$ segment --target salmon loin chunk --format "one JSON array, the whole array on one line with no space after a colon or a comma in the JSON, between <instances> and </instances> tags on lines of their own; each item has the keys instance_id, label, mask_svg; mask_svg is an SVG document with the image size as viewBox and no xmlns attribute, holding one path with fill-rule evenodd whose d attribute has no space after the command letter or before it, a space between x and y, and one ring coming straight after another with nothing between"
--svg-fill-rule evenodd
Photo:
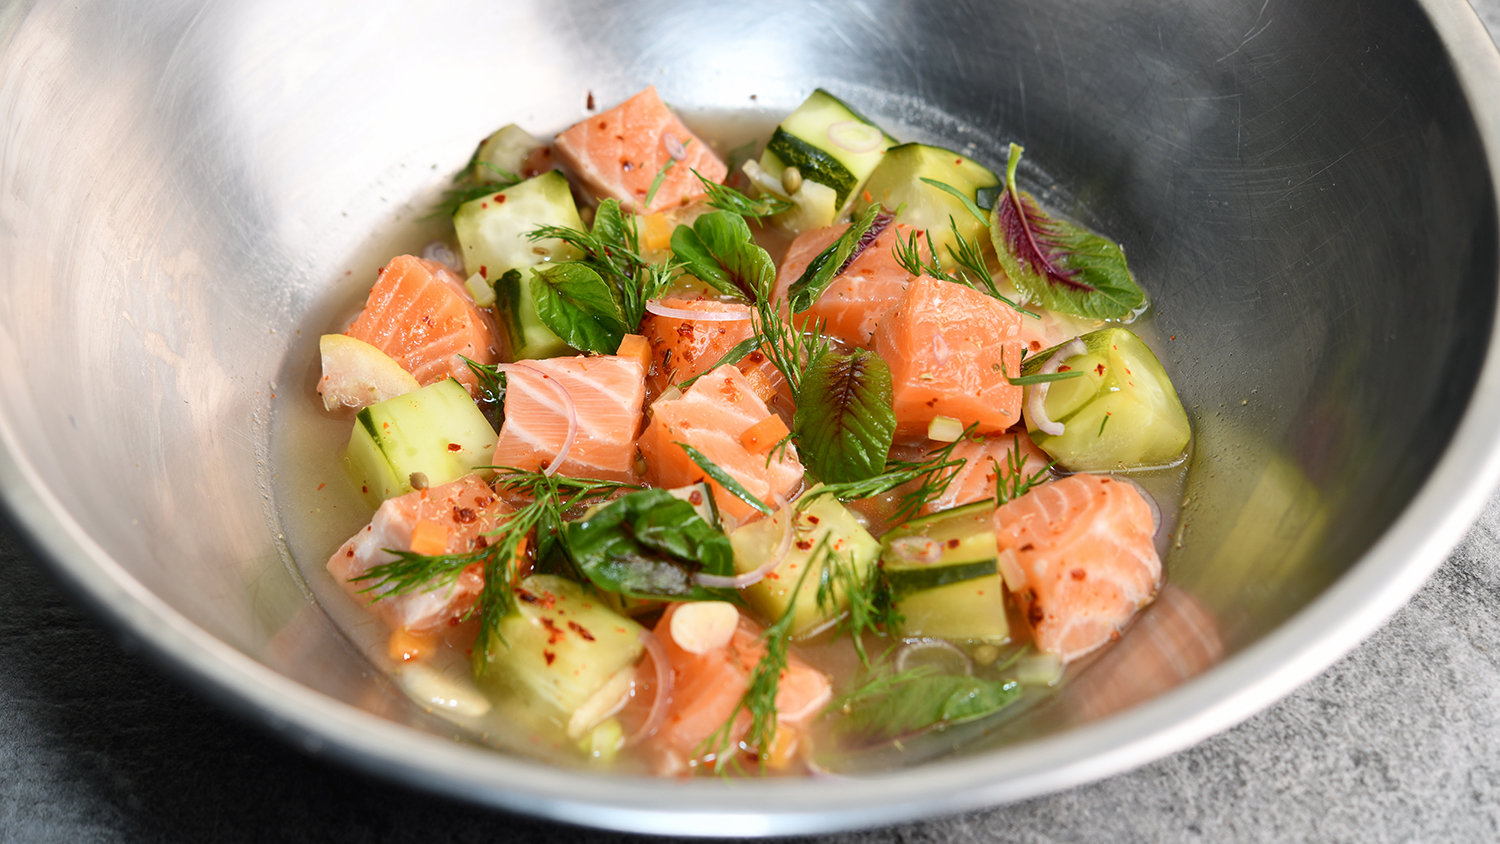
<instances>
[{"instance_id":1,"label":"salmon loin chunk","mask_svg":"<svg viewBox=\"0 0 1500 844\"><path fill-rule=\"evenodd\" d=\"M707 480L711 484L719 510L743 522L757 513L754 509L709 478L676 442L685 443L697 449L763 502L769 502L774 494L789 495L801 481L804 471L793 447L753 455L740 440L747 429L772 415L744 376L735 366L724 365L701 377L680 398L659 400L652 407L652 418L638 443L647 463L648 479L656 486L672 488Z\"/></svg>"},{"instance_id":2,"label":"salmon loin chunk","mask_svg":"<svg viewBox=\"0 0 1500 844\"><path fill-rule=\"evenodd\" d=\"M1136 611L1153 600L1161 582L1162 568L1154 543L1154 518L1150 507L1135 486L1100 475L1078 474L1036 487L1025 495L996 509L994 520L1003 573L1015 592L1039 650L1059 655L1066 662L1085 655L1115 639Z\"/></svg>"},{"instance_id":3,"label":"salmon loin chunk","mask_svg":"<svg viewBox=\"0 0 1500 844\"><path fill-rule=\"evenodd\" d=\"M682 605L670 605L653 631L662 645L673 674L672 695L662 723L649 744L658 757L658 767L664 771L682 770L688 762L721 749L705 747L705 743L727 722L750 685L752 673L764 653L760 626L741 613L738 626L727 644L698 655L685 650L671 636L671 618ZM788 655L787 669L781 675L775 701L778 730L798 731L821 712L833 695L828 677L793 654ZM728 745L736 749L749 730L752 719L748 711L739 712L731 729Z\"/></svg>"},{"instance_id":4,"label":"salmon loin chunk","mask_svg":"<svg viewBox=\"0 0 1500 844\"><path fill-rule=\"evenodd\" d=\"M694 170L712 182L722 182L727 174L727 166L665 106L652 85L613 109L594 116L572 126L557 137L554 147L557 158L576 176L596 199L615 198L627 210L647 214L687 205L704 193ZM676 159L648 206L644 203L654 179L664 166Z\"/></svg>"},{"instance_id":5,"label":"salmon loin chunk","mask_svg":"<svg viewBox=\"0 0 1500 844\"><path fill-rule=\"evenodd\" d=\"M481 564L469 565L451 584L434 584L431 589L381 597L383 590L365 592L374 582L353 580L373 568L399 559L385 549L411 551L413 532L419 522L434 523L446 536L445 554L460 554L474 551L482 540L482 534L494 529L511 508L474 474L449 483L385 500L376 512L370 523L341 546L326 563L329 571L346 592L394 630L430 631L462 617L472 608L484 584Z\"/></svg>"},{"instance_id":6,"label":"salmon loin chunk","mask_svg":"<svg viewBox=\"0 0 1500 844\"><path fill-rule=\"evenodd\" d=\"M1048 466L1049 459L1023 430L1018 433L996 435L978 440L965 439L957 444L951 453L952 458L966 460L965 465L955 472L946 490L923 507L923 513L932 513L996 496L999 477L1012 477L1012 461L1018 463L1023 477L1028 477Z\"/></svg>"},{"instance_id":7,"label":"salmon loin chunk","mask_svg":"<svg viewBox=\"0 0 1500 844\"><path fill-rule=\"evenodd\" d=\"M795 319L799 326L820 320L824 322L824 333L855 346L870 348L878 323L900 300L913 276L904 269L895 258L895 247L898 236L904 240L910 236L911 228L902 224L889 225L838 274L813 305ZM784 300L791 285L800 278L812 260L847 230L850 225L846 223L803 233L796 238L788 248L777 273L776 296Z\"/></svg>"},{"instance_id":8,"label":"salmon loin chunk","mask_svg":"<svg viewBox=\"0 0 1500 844\"><path fill-rule=\"evenodd\" d=\"M641 333L647 340L651 354L651 366L647 376L648 395L658 396L670 386L698 376L709 370L731 349L755 334L749 305L702 299L666 298L659 303L664 307L680 311L702 312L714 319L691 319L647 313L641 324ZM753 350L736 364L762 401L769 402L784 381L766 354Z\"/></svg>"},{"instance_id":9,"label":"salmon loin chunk","mask_svg":"<svg viewBox=\"0 0 1500 844\"><path fill-rule=\"evenodd\" d=\"M381 271L364 308L345 333L378 348L426 386L454 376L474 395L478 381L459 356L467 357L479 363L492 364L499 360L497 334L491 317L478 309L461 281L443 265L405 254L391 260Z\"/></svg>"},{"instance_id":10,"label":"salmon loin chunk","mask_svg":"<svg viewBox=\"0 0 1500 844\"><path fill-rule=\"evenodd\" d=\"M557 472L565 476L634 481L635 437L639 429L644 398L645 374L638 359L618 356L581 356L526 361L506 367L505 419L498 434L492 465L544 471L559 456L569 430L569 402L577 422L575 437Z\"/></svg>"},{"instance_id":11,"label":"salmon loin chunk","mask_svg":"<svg viewBox=\"0 0 1500 844\"><path fill-rule=\"evenodd\" d=\"M1002 433L1019 419L1023 388L1010 384L1006 376L1019 376L1021 366L1020 315L1005 304L965 286L922 275L911 282L897 306L884 317L876 331L875 348L891 367L897 436L924 436L931 421L939 416L953 417L966 425L978 423L977 434Z\"/></svg>"}]
</instances>

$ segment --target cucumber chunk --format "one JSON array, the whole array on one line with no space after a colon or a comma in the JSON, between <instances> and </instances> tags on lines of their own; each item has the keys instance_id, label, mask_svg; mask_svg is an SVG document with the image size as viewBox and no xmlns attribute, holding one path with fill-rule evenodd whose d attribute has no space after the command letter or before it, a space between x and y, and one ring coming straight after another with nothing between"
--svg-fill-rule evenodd
<instances>
[{"instance_id":1,"label":"cucumber chunk","mask_svg":"<svg viewBox=\"0 0 1500 844\"><path fill-rule=\"evenodd\" d=\"M1000 179L987 168L960 154L940 147L909 143L889 149L879 167L871 174L862 194L853 205L854 214L862 213L870 204L877 203L896 213L896 221L927 232L937 258L946 266L952 263L949 248L956 248L952 225L968 240L977 240L982 247L988 240L984 224L954 195L920 180L924 178L950 185L978 204L982 191L991 191L1001 184ZM984 195L993 207L993 195L988 192Z\"/></svg>"},{"instance_id":2,"label":"cucumber chunk","mask_svg":"<svg viewBox=\"0 0 1500 844\"><path fill-rule=\"evenodd\" d=\"M527 158L545 144L517 125L508 124L485 138L478 147L470 164L470 173L477 181L497 183L503 181L500 171L515 175L521 174Z\"/></svg>"},{"instance_id":3,"label":"cucumber chunk","mask_svg":"<svg viewBox=\"0 0 1500 844\"><path fill-rule=\"evenodd\" d=\"M511 697L542 705L557 725L565 726L574 712L604 686L618 671L634 664L645 650L638 637L643 628L635 622L612 611L577 583L552 575L534 575L522 580L517 588L517 609L501 621L497 636L493 634L474 651L475 682L483 691L501 698Z\"/></svg>"},{"instance_id":4,"label":"cucumber chunk","mask_svg":"<svg viewBox=\"0 0 1500 844\"><path fill-rule=\"evenodd\" d=\"M966 642L1000 643L1008 640L1009 633L998 567L993 515L997 505L991 498L911 521L882 536L882 564L897 611L903 616L900 632L904 638L934 637Z\"/></svg>"},{"instance_id":5,"label":"cucumber chunk","mask_svg":"<svg viewBox=\"0 0 1500 844\"><path fill-rule=\"evenodd\" d=\"M834 189L837 208L842 209L879 164L885 151L898 143L872 122L823 89L818 89L785 119L772 134L759 165L778 180L785 166L797 166L804 180L810 180Z\"/></svg>"},{"instance_id":6,"label":"cucumber chunk","mask_svg":"<svg viewBox=\"0 0 1500 844\"><path fill-rule=\"evenodd\" d=\"M539 358L570 354L570 348L540 320L531 297L529 269L547 262L574 260L582 255L575 247L556 239L531 242L525 235L543 224L578 229L584 228L566 178L556 170L550 172L461 205L453 219L467 274L478 274L496 286L498 322L511 359Z\"/></svg>"},{"instance_id":7,"label":"cucumber chunk","mask_svg":"<svg viewBox=\"0 0 1500 844\"><path fill-rule=\"evenodd\" d=\"M1171 465L1183 457L1191 435L1188 418L1169 378L1148 346L1126 328L1112 327L1082 335L1087 353L1069 358L1063 365L1084 376L1050 383L1043 405L1049 420L1064 424L1064 433L1054 436L1038 430L1028 402L1023 403L1024 416L1033 441L1062 467L1073 472L1102 471ZM1062 347L1055 347L1027 359L1022 374L1034 374Z\"/></svg>"},{"instance_id":8,"label":"cucumber chunk","mask_svg":"<svg viewBox=\"0 0 1500 844\"><path fill-rule=\"evenodd\" d=\"M831 606L819 607L817 597L822 578L832 576L828 564L828 553L835 555L850 572L862 579L867 578L880 555L880 542L871 536L848 509L831 496L821 496L798 516L794 544L783 561L761 581L742 590L745 600L765 618L778 619L784 615L800 579L802 588L796 594L792 636L802 638L819 632L848 610L848 595L840 582L833 583ZM768 561L779 547L789 510L782 509L768 517L741 527L729 535L734 548L736 572L742 574L754 570ZM826 537L828 551L819 550Z\"/></svg>"},{"instance_id":9,"label":"cucumber chunk","mask_svg":"<svg viewBox=\"0 0 1500 844\"><path fill-rule=\"evenodd\" d=\"M362 409L358 414L344 458L346 471L370 506L377 507L383 500L413 491L411 476L419 472L430 487L454 481L490 463L497 435L462 385L451 378Z\"/></svg>"}]
</instances>

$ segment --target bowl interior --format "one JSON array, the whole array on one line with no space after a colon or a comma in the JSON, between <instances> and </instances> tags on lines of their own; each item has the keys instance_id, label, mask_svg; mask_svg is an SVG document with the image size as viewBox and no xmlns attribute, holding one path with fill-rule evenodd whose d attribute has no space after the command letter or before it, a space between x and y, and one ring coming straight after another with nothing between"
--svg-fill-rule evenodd
<instances>
[{"instance_id":1,"label":"bowl interior","mask_svg":"<svg viewBox=\"0 0 1500 844\"><path fill-rule=\"evenodd\" d=\"M434 229L420 217L481 136L507 121L549 134L646 86L723 138L770 125L816 87L832 89L905 139L941 142L1000 170L1009 141L1028 148L1022 181L1056 208L1121 241L1154 303L1153 332L1196 428L1187 486L1166 565L1171 585L1130 635L1045 704L998 726L953 731L879 767L908 768L905 791L799 785L776 810L709 782L698 814L800 812L798 821L761 820L765 832L840 824L838 810L884 802L885 819L1001 794L1023 794L1119 768L1103 755L1126 740L1085 732L1260 644L1355 566L1417 495L1472 496L1473 490L1423 491L1469 407L1489 349L1496 294L1496 212L1489 156L1446 48L1420 5L1394 0L1251 4L1097 0L980 3L747 4L551 1L424 8L347 3L11 4L0 24L0 387L6 499L50 555L107 612L226 698L370 766L461 794L586 823L694 830L637 814L578 814L580 804L637 805L665 817L696 817L652 785L584 775L452 745L453 730L399 693L314 597L329 534L307 527L320 507L334 526L358 518L317 492L296 433L312 423L315 335L332 327L389 256L419 247ZM1159 706L1141 729L1161 729L1183 713ZM443 776L436 760L462 765L463 776ZM1313 638L1298 647L1317 650L1347 646Z\"/></svg>"}]
</instances>

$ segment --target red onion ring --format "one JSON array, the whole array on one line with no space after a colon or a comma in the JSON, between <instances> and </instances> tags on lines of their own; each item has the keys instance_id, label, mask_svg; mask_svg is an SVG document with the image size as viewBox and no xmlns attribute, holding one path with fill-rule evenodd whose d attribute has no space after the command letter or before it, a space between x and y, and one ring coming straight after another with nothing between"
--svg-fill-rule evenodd
<instances>
[{"instance_id":1,"label":"red onion ring","mask_svg":"<svg viewBox=\"0 0 1500 844\"><path fill-rule=\"evenodd\" d=\"M751 317L749 308L737 309L730 311L718 311L694 310L674 308L660 304L658 300L648 300L645 306L646 311L655 315L669 318L693 321L718 322L736 322L749 320Z\"/></svg>"},{"instance_id":2,"label":"red onion ring","mask_svg":"<svg viewBox=\"0 0 1500 844\"><path fill-rule=\"evenodd\" d=\"M461 262L455 253L441 240L428 243L424 248L421 257L426 260L442 264L453 271L461 271Z\"/></svg>"},{"instance_id":3,"label":"red onion ring","mask_svg":"<svg viewBox=\"0 0 1500 844\"><path fill-rule=\"evenodd\" d=\"M906 561L911 562L929 564L935 562L941 558L943 551L941 543L927 537L911 536L897 538L891 542L891 550L899 557Z\"/></svg>"},{"instance_id":4,"label":"red onion ring","mask_svg":"<svg viewBox=\"0 0 1500 844\"><path fill-rule=\"evenodd\" d=\"M671 132L665 132L662 138L663 144L672 159L681 161L687 154L685 145Z\"/></svg>"},{"instance_id":5,"label":"red onion ring","mask_svg":"<svg viewBox=\"0 0 1500 844\"><path fill-rule=\"evenodd\" d=\"M1046 415L1044 403L1051 382L1045 382L1031 386L1027 408L1037 429L1051 436L1061 436L1066 428L1062 423L1054 422ZM1075 338L1052 355L1041 367L1038 374L1055 374L1067 358L1087 353L1087 347L1079 336Z\"/></svg>"},{"instance_id":6,"label":"red onion ring","mask_svg":"<svg viewBox=\"0 0 1500 844\"><path fill-rule=\"evenodd\" d=\"M881 146L883 139L883 134L879 129L857 120L838 121L827 128L827 136L829 141L844 150L858 154L873 152Z\"/></svg>"},{"instance_id":7,"label":"red onion ring","mask_svg":"<svg viewBox=\"0 0 1500 844\"><path fill-rule=\"evenodd\" d=\"M575 404L568 390L552 375L536 367L518 364L502 364L496 367L504 371L520 370L537 375L545 381L561 399L568 419L568 431L564 441L557 454L549 463L543 474L549 477L555 474L566 459L576 439L578 428L578 419Z\"/></svg>"},{"instance_id":8,"label":"red onion ring","mask_svg":"<svg viewBox=\"0 0 1500 844\"><path fill-rule=\"evenodd\" d=\"M908 663L911 655L921 650L937 649L949 651L958 656L965 667L965 674L971 676L973 671L972 661L968 654L956 645L946 640L940 639L923 639L907 643L902 646L897 653L893 663L896 674L908 670Z\"/></svg>"},{"instance_id":9,"label":"red onion ring","mask_svg":"<svg viewBox=\"0 0 1500 844\"><path fill-rule=\"evenodd\" d=\"M791 549L795 534L796 513L791 511L783 529L783 534L777 550L766 563L747 573L733 577L729 577L699 573L693 576L694 581L700 585L710 588L719 588L742 589L759 582L782 563ZM772 498L781 512L789 512L790 505L779 493Z\"/></svg>"},{"instance_id":10,"label":"red onion ring","mask_svg":"<svg viewBox=\"0 0 1500 844\"><path fill-rule=\"evenodd\" d=\"M625 746L630 747L655 734L664 719L672 691L673 675L663 646L650 630L642 629L638 634L638 639L645 647L652 660L656 676L655 694L648 716L641 726L626 739Z\"/></svg>"}]
</instances>

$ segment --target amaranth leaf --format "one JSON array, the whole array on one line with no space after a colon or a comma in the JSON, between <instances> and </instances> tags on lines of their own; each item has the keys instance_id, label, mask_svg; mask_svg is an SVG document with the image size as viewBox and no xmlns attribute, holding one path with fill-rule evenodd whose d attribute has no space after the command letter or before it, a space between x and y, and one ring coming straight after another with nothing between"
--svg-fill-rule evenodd
<instances>
[{"instance_id":1,"label":"amaranth leaf","mask_svg":"<svg viewBox=\"0 0 1500 844\"><path fill-rule=\"evenodd\" d=\"M847 267L895 218L876 204L871 206L857 219L831 244L809 262L802 275L790 285L787 295L792 313L803 313L815 303L835 277Z\"/></svg>"},{"instance_id":2,"label":"amaranth leaf","mask_svg":"<svg viewBox=\"0 0 1500 844\"><path fill-rule=\"evenodd\" d=\"M1017 188L1015 176L1023 148L1011 143L1004 192L993 208L990 231L1000 264L1018 290L1045 308L1094 319L1123 320L1145 304L1145 295L1131 277L1122 249L1114 242L1070 222L1051 216L1042 210L1031 195Z\"/></svg>"},{"instance_id":3,"label":"amaranth leaf","mask_svg":"<svg viewBox=\"0 0 1500 844\"><path fill-rule=\"evenodd\" d=\"M816 359L803 377L801 396L794 418L801 460L815 476L827 483L846 483L871 478L883 472L894 437L896 422L892 406L892 380L889 368L880 356L866 349L859 349L848 353L829 350Z\"/></svg>"}]
</instances>

